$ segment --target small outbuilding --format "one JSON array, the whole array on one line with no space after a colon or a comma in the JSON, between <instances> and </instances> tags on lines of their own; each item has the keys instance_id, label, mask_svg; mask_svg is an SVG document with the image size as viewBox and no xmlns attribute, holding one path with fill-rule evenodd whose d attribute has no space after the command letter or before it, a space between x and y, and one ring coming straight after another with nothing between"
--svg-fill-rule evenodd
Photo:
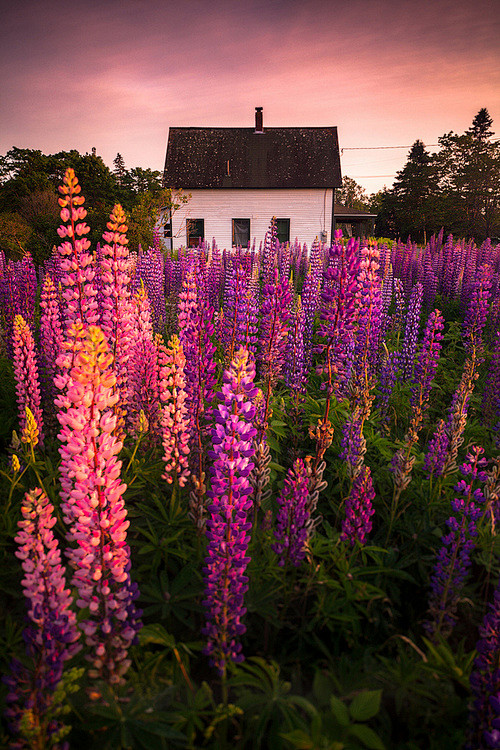
<instances>
[{"instance_id":1,"label":"small outbuilding","mask_svg":"<svg viewBox=\"0 0 500 750\"><path fill-rule=\"evenodd\" d=\"M163 181L164 187L190 194L190 200L170 216L162 217L167 247L193 246L203 239L210 243L214 237L220 249L241 246L263 239L272 217L276 217L278 238L282 242L298 240L311 244L316 237L329 244L335 228L335 191L342 183L337 127L263 127L263 107L256 107L254 128L170 127Z\"/></svg>"}]
</instances>

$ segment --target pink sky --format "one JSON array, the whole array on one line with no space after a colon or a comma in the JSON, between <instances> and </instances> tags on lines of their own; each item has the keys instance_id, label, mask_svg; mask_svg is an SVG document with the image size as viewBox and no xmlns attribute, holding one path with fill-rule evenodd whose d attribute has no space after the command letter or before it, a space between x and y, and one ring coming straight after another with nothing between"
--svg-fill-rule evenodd
<instances>
[{"instance_id":1,"label":"pink sky","mask_svg":"<svg viewBox=\"0 0 500 750\"><path fill-rule=\"evenodd\" d=\"M0 97L2 113L0 155L13 146L41 149L45 154L75 148L83 154L95 147L109 167L119 150L127 165L163 169L169 126L253 126L255 106L264 106L264 126L338 126L343 174L354 177L369 193L392 183L394 173L404 166L409 146L418 138L431 145L447 131L464 132L481 106L487 108L494 121L493 128L500 137L500 3L496 0L424 0L211 0L91 0L73 4L56 0L3 0L0 36ZM405 149L350 151L352 147L401 146Z\"/></svg>"}]
</instances>

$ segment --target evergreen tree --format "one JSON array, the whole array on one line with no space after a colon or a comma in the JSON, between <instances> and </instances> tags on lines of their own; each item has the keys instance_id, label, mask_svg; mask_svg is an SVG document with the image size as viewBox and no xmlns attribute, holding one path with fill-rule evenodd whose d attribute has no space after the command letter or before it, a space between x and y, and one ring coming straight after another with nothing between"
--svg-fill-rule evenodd
<instances>
[{"instance_id":1,"label":"evergreen tree","mask_svg":"<svg viewBox=\"0 0 500 750\"><path fill-rule=\"evenodd\" d=\"M472 237L479 241L491 236L498 236L500 232L500 143L491 139L494 134L491 129L492 121L487 110L483 107L475 117L471 126L462 136L451 132L438 139L441 149L435 160L439 177L439 186L443 194L443 199L447 229L455 234Z\"/></svg>"},{"instance_id":2,"label":"evergreen tree","mask_svg":"<svg viewBox=\"0 0 500 750\"><path fill-rule=\"evenodd\" d=\"M113 159L114 168L113 172L118 184L121 188L123 186L127 171L125 167L125 163L122 155L118 152L114 160Z\"/></svg>"}]
</instances>

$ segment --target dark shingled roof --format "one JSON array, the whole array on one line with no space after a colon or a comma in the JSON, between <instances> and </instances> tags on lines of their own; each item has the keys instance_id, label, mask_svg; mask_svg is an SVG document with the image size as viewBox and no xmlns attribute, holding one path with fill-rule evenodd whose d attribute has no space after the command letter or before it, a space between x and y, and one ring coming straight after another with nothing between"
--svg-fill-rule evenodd
<instances>
[{"instance_id":1,"label":"dark shingled roof","mask_svg":"<svg viewBox=\"0 0 500 750\"><path fill-rule=\"evenodd\" d=\"M262 132L257 132L252 128L185 128L170 128L163 182L165 186L185 189L208 188L323 188L340 187L342 182L337 131L337 127L297 127L267 128Z\"/></svg>"}]
</instances>

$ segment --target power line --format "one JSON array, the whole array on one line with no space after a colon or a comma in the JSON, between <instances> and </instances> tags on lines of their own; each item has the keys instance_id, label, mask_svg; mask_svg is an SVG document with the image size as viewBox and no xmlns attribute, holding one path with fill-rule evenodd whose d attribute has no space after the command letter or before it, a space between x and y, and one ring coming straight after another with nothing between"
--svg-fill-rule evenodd
<instances>
[{"instance_id":1,"label":"power line","mask_svg":"<svg viewBox=\"0 0 500 750\"><path fill-rule=\"evenodd\" d=\"M345 150L371 150L394 149L408 149L412 146L400 145L402 146L389 146L367 147L345 147L341 148L341 154ZM425 147L436 147L441 144L425 144Z\"/></svg>"}]
</instances>

